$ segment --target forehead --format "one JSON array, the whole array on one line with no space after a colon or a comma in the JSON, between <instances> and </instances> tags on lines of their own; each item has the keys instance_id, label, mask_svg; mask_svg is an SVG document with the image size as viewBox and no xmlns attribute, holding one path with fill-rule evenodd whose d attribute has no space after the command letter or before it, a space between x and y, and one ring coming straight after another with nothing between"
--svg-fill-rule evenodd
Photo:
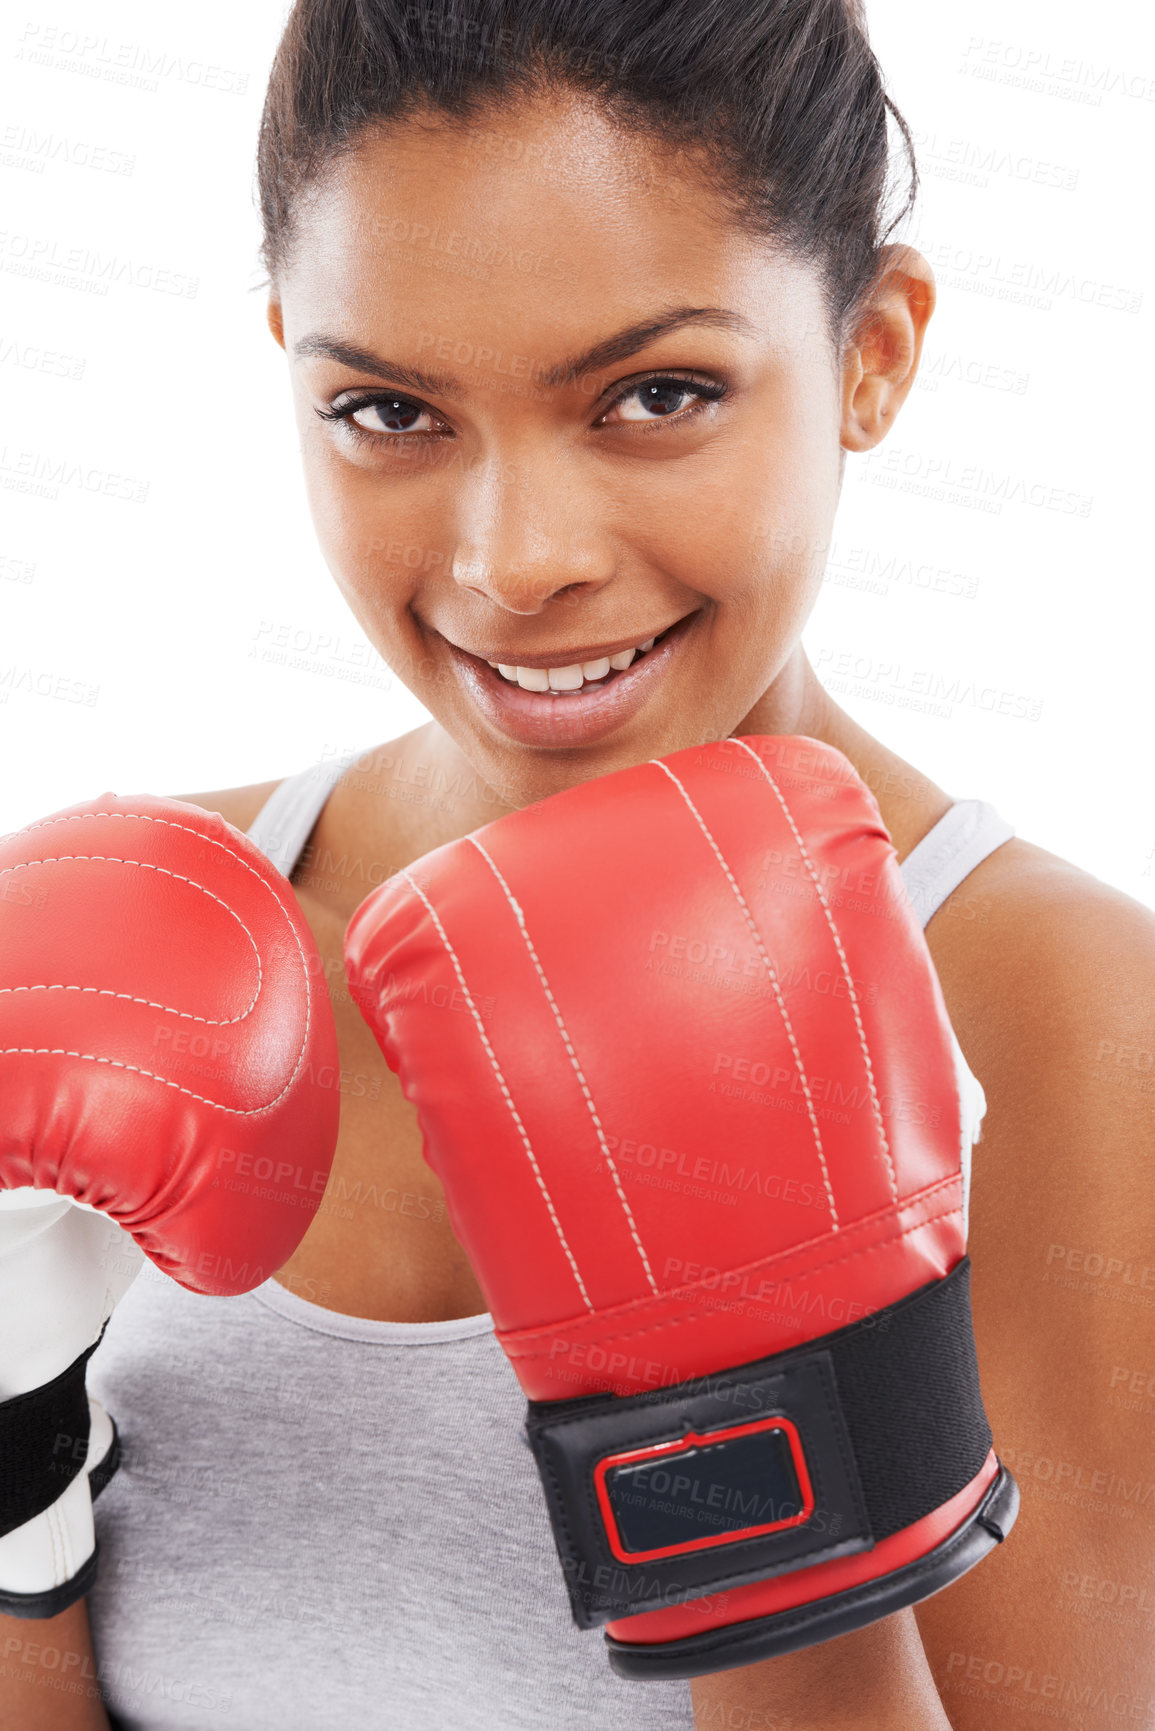
<instances>
[{"instance_id":1,"label":"forehead","mask_svg":"<svg viewBox=\"0 0 1155 1731\"><path fill-rule=\"evenodd\" d=\"M734 307L774 336L821 325L821 285L815 269L744 226L711 181L704 157L653 143L617 126L588 99L560 94L483 112L467 125L423 116L375 130L335 162L301 199L290 258L278 279L287 319L294 327L381 324L411 341L429 332L505 326L542 345L554 331L618 324L669 303Z\"/></svg>"}]
</instances>

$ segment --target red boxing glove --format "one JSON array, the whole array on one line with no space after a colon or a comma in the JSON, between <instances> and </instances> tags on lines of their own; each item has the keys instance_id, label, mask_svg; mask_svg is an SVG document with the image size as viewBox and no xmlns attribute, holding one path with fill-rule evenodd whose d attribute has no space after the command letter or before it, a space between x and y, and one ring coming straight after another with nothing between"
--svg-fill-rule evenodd
<instances>
[{"instance_id":1,"label":"red boxing glove","mask_svg":"<svg viewBox=\"0 0 1155 1731\"><path fill-rule=\"evenodd\" d=\"M336 1036L319 956L291 887L254 845L219 817L182 801L108 796L40 821L0 841L0 1305L6 1320L0 1351L0 1610L29 1617L53 1616L88 1588L96 1568L90 1495L116 1467L115 1427L84 1391L84 1368L113 1306L136 1274L141 1251L192 1291L230 1295L255 1288L289 1258L321 1201L335 1148L338 1120Z\"/></svg>"},{"instance_id":2,"label":"red boxing glove","mask_svg":"<svg viewBox=\"0 0 1155 1731\"><path fill-rule=\"evenodd\" d=\"M856 1629L939 1590L975 1563L1010 1530L1018 1492L994 1454L978 1387L965 1260L964 1163L983 1108L950 1027L938 980L874 799L842 754L810 739L726 739L583 783L432 852L374 892L353 916L345 946L350 985L421 1120L426 1148L530 1406L529 1427L578 1624L607 1624L611 1664L627 1677L688 1676L748 1663Z\"/></svg>"}]
</instances>

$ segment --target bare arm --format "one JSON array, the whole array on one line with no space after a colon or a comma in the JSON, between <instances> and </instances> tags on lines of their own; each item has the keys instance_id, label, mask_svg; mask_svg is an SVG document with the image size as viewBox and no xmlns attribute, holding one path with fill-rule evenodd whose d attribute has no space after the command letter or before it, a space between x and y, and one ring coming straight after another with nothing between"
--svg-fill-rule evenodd
<instances>
[{"instance_id":1,"label":"bare arm","mask_svg":"<svg viewBox=\"0 0 1155 1731\"><path fill-rule=\"evenodd\" d=\"M698 1726L790 1731L951 1725L955 1731L1004 1731L1030 1714L1054 1716L1088 1731L1129 1723L1155 1724L1155 1039L1155 919L1144 908L1040 850L1014 843L965 882L953 917L949 900L927 932L959 1040L987 1093L988 1111L975 1159L970 1231L976 1337L985 1401L997 1448L1021 1485L1022 1511L1011 1539L971 1573L900 1619L789 1658L703 1680L694 1693ZM896 1641L890 1670L882 1656L887 1638Z\"/></svg>"},{"instance_id":2,"label":"bare arm","mask_svg":"<svg viewBox=\"0 0 1155 1731\"><path fill-rule=\"evenodd\" d=\"M0 1731L109 1731L109 1721L102 1700L85 1602L80 1601L52 1619L18 1619L0 1614ZM179 796L210 810L218 810L239 828L247 827L277 783L271 782L222 792Z\"/></svg>"},{"instance_id":3,"label":"bare arm","mask_svg":"<svg viewBox=\"0 0 1155 1731\"><path fill-rule=\"evenodd\" d=\"M971 1242L977 1346L987 1409L999 1448L1020 1485L1023 1505L1016 1532L982 1567L918 1609L919 1624L937 1684L956 1731L996 1731L1036 1713L1091 1731L1127 1724L1155 1725L1155 1230L1155 917L1128 899L1044 855L1011 920L992 916L984 946L989 987L987 1013L955 1019L961 1041L988 1092L990 1124L975 1152Z\"/></svg>"},{"instance_id":4,"label":"bare arm","mask_svg":"<svg viewBox=\"0 0 1155 1731\"><path fill-rule=\"evenodd\" d=\"M10 1731L110 1731L100 1692L85 1604L83 1599L52 1619L26 1620L0 1615L0 1727Z\"/></svg>"},{"instance_id":5,"label":"bare arm","mask_svg":"<svg viewBox=\"0 0 1155 1731\"><path fill-rule=\"evenodd\" d=\"M746 1667L694 1680L692 1692L696 1728L703 1731L718 1727L730 1731L951 1731L929 1667L912 1611L907 1610L867 1628L822 1645Z\"/></svg>"}]
</instances>

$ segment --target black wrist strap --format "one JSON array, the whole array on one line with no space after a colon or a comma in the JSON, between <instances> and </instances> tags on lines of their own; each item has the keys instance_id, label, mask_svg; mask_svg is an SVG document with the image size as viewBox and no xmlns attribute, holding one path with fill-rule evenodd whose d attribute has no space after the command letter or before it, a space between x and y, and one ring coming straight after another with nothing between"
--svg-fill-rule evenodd
<instances>
[{"instance_id":1,"label":"black wrist strap","mask_svg":"<svg viewBox=\"0 0 1155 1731\"><path fill-rule=\"evenodd\" d=\"M970 1311L969 1262L965 1259L948 1275L852 1325L785 1352L711 1376L633 1396L596 1395L569 1402L530 1402L527 1431L541 1474L576 1620L586 1628L870 1548L942 1506L977 1476L992 1446L981 1398Z\"/></svg>"},{"instance_id":2,"label":"black wrist strap","mask_svg":"<svg viewBox=\"0 0 1155 1731\"><path fill-rule=\"evenodd\" d=\"M38 1592L26 1593L0 1589L0 1613L18 1618L41 1620L56 1616L90 1591L97 1576L99 1547L98 1543L76 1573L63 1583ZM119 1434L113 1420L111 1443L102 1460L93 1464L89 1471L89 1486L94 1503L117 1470L120 1458Z\"/></svg>"},{"instance_id":3,"label":"black wrist strap","mask_svg":"<svg viewBox=\"0 0 1155 1731\"><path fill-rule=\"evenodd\" d=\"M84 1466L90 1435L90 1413L85 1384L86 1367L99 1339L51 1382L0 1403L0 1538L53 1505Z\"/></svg>"}]
</instances>

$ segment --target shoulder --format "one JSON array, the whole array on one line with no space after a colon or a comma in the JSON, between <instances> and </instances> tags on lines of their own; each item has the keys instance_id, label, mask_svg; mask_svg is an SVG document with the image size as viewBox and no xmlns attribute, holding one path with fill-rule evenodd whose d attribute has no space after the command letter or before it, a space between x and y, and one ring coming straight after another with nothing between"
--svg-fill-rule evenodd
<instances>
[{"instance_id":1,"label":"shoulder","mask_svg":"<svg viewBox=\"0 0 1155 1731\"><path fill-rule=\"evenodd\" d=\"M1155 915L1134 900L1039 847L1013 839L976 869L932 919L926 933L960 1044L987 1097L987 1112L974 1154L971 1238L977 1295L985 1288L1004 1319L1016 1315L1024 1326L1018 1345L1030 1351L1057 1320L1055 1275L1111 1267L1118 1279L1131 1262L1155 1262L1149 1250L1155 1218L1149 1151L1155 1142ZM1113 1351L1136 1319L1133 1307L1111 1308L1114 1291L1095 1291L1101 1302L1076 1302L1065 1343L1085 1330L1084 1351ZM1155 1285L1147 1350L1155 1364Z\"/></svg>"},{"instance_id":2,"label":"shoulder","mask_svg":"<svg viewBox=\"0 0 1155 1731\"><path fill-rule=\"evenodd\" d=\"M961 1046L987 1097L987 1112L973 1158L970 1248L974 1268L976 1329L990 1414L1002 1446L1023 1463L1047 1438L1069 1460L1110 1459L1125 1473L1150 1446L1144 1430L1122 1431L1108 1395L1114 1370L1132 1363L1155 1366L1155 1201L1149 1164L1155 1139L1155 915L1123 893L1032 844L1013 840L986 862L954 894L972 896L971 919L951 915L945 903L926 930Z\"/></svg>"},{"instance_id":3,"label":"shoulder","mask_svg":"<svg viewBox=\"0 0 1155 1731\"><path fill-rule=\"evenodd\" d=\"M1062 1083L1068 1101L1085 1089L1113 1088L1112 1072L1128 1066L1137 1078L1147 1070L1151 1087L1131 1091L1155 1102L1155 1056L1150 1039L1136 1050L1134 1042L1155 1014L1155 914L1130 897L1044 849L1016 837L1001 847L969 875L931 920L926 934L961 1044L994 1075L1015 1064L1021 1085Z\"/></svg>"},{"instance_id":4,"label":"shoulder","mask_svg":"<svg viewBox=\"0 0 1155 1731\"><path fill-rule=\"evenodd\" d=\"M247 831L270 796L280 784L280 779L215 791L175 794L175 798L221 815L239 831Z\"/></svg>"},{"instance_id":5,"label":"shoulder","mask_svg":"<svg viewBox=\"0 0 1155 1731\"><path fill-rule=\"evenodd\" d=\"M1132 898L1041 848L1015 838L999 849L964 881L928 924L926 935L959 1041L987 1096L988 1110L975 1160L975 1209L996 1205L1016 1221L1015 1232L997 1231L1009 1255L1037 1232L1057 1243L1077 1230L1112 1234L1155 1224L1155 1196L1150 1196L1146 1150L1155 1124L1155 915Z\"/></svg>"}]
</instances>

